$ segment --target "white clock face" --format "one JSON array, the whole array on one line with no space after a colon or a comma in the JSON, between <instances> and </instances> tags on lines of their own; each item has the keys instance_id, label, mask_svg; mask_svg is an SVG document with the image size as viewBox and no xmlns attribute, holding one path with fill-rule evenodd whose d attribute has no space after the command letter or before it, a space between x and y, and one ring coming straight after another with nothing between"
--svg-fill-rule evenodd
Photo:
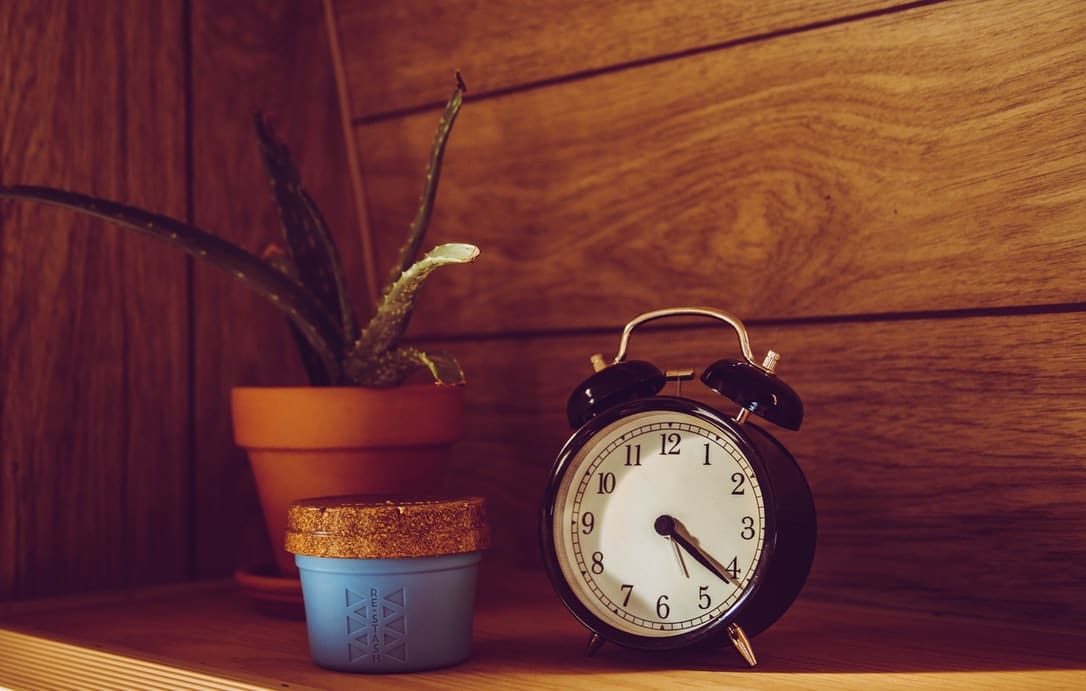
<instances>
[{"instance_id":1,"label":"white clock face","mask_svg":"<svg viewBox=\"0 0 1086 691\"><path fill-rule=\"evenodd\" d=\"M765 510L762 489L745 454L735 442L715 425L685 412L655 411L623 417L592 438L571 460L556 492L553 533L559 568L579 600L594 615L619 630L644 637L670 637L695 631L728 613L752 584L765 541Z\"/></svg>"}]
</instances>

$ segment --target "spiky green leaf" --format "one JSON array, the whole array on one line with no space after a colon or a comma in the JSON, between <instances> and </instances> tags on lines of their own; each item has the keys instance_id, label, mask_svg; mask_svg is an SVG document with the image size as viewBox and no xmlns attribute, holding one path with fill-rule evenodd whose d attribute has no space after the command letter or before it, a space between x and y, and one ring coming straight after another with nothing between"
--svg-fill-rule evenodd
<instances>
[{"instance_id":1,"label":"spiky green leaf","mask_svg":"<svg viewBox=\"0 0 1086 691\"><path fill-rule=\"evenodd\" d=\"M384 296L369 324L365 327L359 340L347 355L344 367L348 377L364 385L374 385L359 378L359 373L370 369L366 363L377 360L384 353L393 350L408 326L417 293L426 277L437 268L450 264L468 263L475 260L480 251L472 244L452 243L437 246L403 273Z\"/></svg>"},{"instance_id":2,"label":"spiky green leaf","mask_svg":"<svg viewBox=\"0 0 1086 691\"><path fill-rule=\"evenodd\" d=\"M301 358L302 362L311 385L316 386L327 386L332 383L328 378L329 374L326 370L319 355L312 347L293 321L288 319L287 322ZM290 255L278 245L272 244L265 248L262 257L265 262L292 280L298 281L297 272Z\"/></svg>"},{"instance_id":3,"label":"spiky green leaf","mask_svg":"<svg viewBox=\"0 0 1086 691\"><path fill-rule=\"evenodd\" d=\"M399 256L389 275L385 292L391 290L393 285L403 272L407 271L416 259L431 218L439 181L446 143L462 104L463 96L466 88L459 73L457 73L457 87L447 104L437 129L431 149L426 175L416 215L411 224L407 240L401 249Z\"/></svg>"},{"instance_id":4,"label":"spiky green leaf","mask_svg":"<svg viewBox=\"0 0 1086 691\"><path fill-rule=\"evenodd\" d=\"M172 218L115 202L53 188L33 186L0 187L0 198L40 202L100 218L167 243L200 260L207 262L246 284L250 288L263 295L288 316L319 355L331 381L339 381L341 374L340 366L342 346L336 324L328 319L324 310L313 296L295 282L246 251L199 228Z\"/></svg>"},{"instance_id":5,"label":"spiky green leaf","mask_svg":"<svg viewBox=\"0 0 1086 691\"><path fill-rule=\"evenodd\" d=\"M323 216L302 185L300 176L284 143L276 138L273 130L260 113L253 118L270 187L276 202L285 240L297 271L298 280L318 301L327 312L339 320L343 344L349 343L358 337L358 326L347 288L338 251Z\"/></svg>"},{"instance_id":6,"label":"spiky green leaf","mask_svg":"<svg viewBox=\"0 0 1086 691\"><path fill-rule=\"evenodd\" d=\"M462 385L465 380L463 372L455 358L450 354L442 352L428 353L412 347L401 347L394 350L384 352L365 362L365 368L353 373L352 376L357 378L356 383L372 387L388 387L400 385L412 372L425 368L433 378L436 383L448 385Z\"/></svg>"}]
</instances>

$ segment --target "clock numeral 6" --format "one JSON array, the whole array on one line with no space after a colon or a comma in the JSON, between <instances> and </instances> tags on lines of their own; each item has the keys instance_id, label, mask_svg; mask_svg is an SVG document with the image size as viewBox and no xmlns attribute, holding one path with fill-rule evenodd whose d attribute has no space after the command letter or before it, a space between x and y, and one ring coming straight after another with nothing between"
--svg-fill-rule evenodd
<instances>
[{"instance_id":1,"label":"clock numeral 6","mask_svg":"<svg viewBox=\"0 0 1086 691\"><path fill-rule=\"evenodd\" d=\"M670 613L670 607L668 603L668 595L664 594L659 597L656 604L656 612L659 619L667 619Z\"/></svg>"}]
</instances>

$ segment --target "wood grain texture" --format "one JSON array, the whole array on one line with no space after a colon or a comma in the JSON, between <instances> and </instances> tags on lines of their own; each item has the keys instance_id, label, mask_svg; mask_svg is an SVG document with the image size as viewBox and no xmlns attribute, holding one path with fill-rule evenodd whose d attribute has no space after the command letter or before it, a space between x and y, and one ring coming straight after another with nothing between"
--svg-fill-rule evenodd
<instances>
[{"instance_id":1,"label":"wood grain texture","mask_svg":"<svg viewBox=\"0 0 1086 691\"><path fill-rule=\"evenodd\" d=\"M1020 3L944 3L466 103L451 138L429 242L471 241L483 249L478 263L435 278L421 300L415 328L425 334L520 332L619 326L625 318L661 304L726 304L749 319L986 308L1082 302L1081 276L1086 268L1086 141L1085 14L1069 0L1033 0ZM437 113L428 112L361 126L357 132L381 267L389 264L414 208Z\"/></svg>"},{"instance_id":2,"label":"wood grain texture","mask_svg":"<svg viewBox=\"0 0 1086 691\"><path fill-rule=\"evenodd\" d=\"M436 5L426 0L335 0L344 52L344 60L351 87L352 114L362 117L444 101L448 97L453 69L462 70L473 93L487 93L640 61L650 60L900 5L889 0L785 0L769 4L702 0L677 3L666 0L614 3L553 0L528 6L516 1L452 0Z\"/></svg>"},{"instance_id":3,"label":"wood grain texture","mask_svg":"<svg viewBox=\"0 0 1086 691\"><path fill-rule=\"evenodd\" d=\"M187 480L188 438L186 278L184 258L168 248L70 213L8 202L0 210L0 600L183 578L188 570ZM108 197L173 215L185 215L182 2L116 1L93 4L21 1L0 3L0 182L50 185Z\"/></svg>"},{"instance_id":4,"label":"wood grain texture","mask_svg":"<svg viewBox=\"0 0 1086 691\"><path fill-rule=\"evenodd\" d=\"M89 687L107 683L111 689L119 689L121 683L132 682L142 689L200 688L221 691L258 691L261 687L232 681L219 676L209 675L159 663L103 652L94 648L86 648L0 629L0 640L5 652L0 658L0 678L14 688L70 688L73 683Z\"/></svg>"},{"instance_id":5,"label":"wood grain texture","mask_svg":"<svg viewBox=\"0 0 1086 691\"><path fill-rule=\"evenodd\" d=\"M431 689L502 688L547 689L646 689L685 688L787 690L947 689L964 691L981 688L1078 689L1086 678L1086 636L1080 631L1043 630L1021 623L1011 626L958 618L816 602L804 597L772 628L753 641L760 666L748 670L732 649L653 653L604 646L593 658L582 654L587 633L561 605L540 572L502 571L484 560L474 623L472 655L465 663L429 672L377 675L335 673L315 666L309 658L304 623L260 616L247 609L234 590L219 583L142 591L107 600L32 603L0 612L1 626L83 646L83 658L113 654L154 662L160 671L169 666L223 678L271 689L338 689L383 688ZM0 684L42 670L51 658L38 659L38 669L10 658L24 649L0 647ZM19 644L19 637L0 629L0 641ZM136 666L115 664L112 673L122 673Z\"/></svg>"},{"instance_id":6,"label":"wood grain texture","mask_svg":"<svg viewBox=\"0 0 1086 691\"><path fill-rule=\"evenodd\" d=\"M812 487L819 518L819 543L807 595L879 605L1080 626L1086 623L1086 608L1080 596L1086 557L1086 399L1081 383L1086 376L1086 312L1035 316L833 324L752 329L752 345L758 355L770 347L784 354L779 371L804 399L807 417L801 432L772 432L797 457ZM478 341L447 344L461 357L469 378L466 440L455 451L451 491L486 495L500 521L495 524L497 558L524 566L539 566L536 515L553 459L570 433L564 418L568 394L589 374L588 355L594 352L614 353L619 333L612 335ZM651 331L632 344L631 357L646 358L662 368L703 367L718 358L738 356L733 333L701 329ZM695 382L684 387L684 394L728 410L728 402Z\"/></svg>"},{"instance_id":7,"label":"wood grain texture","mask_svg":"<svg viewBox=\"0 0 1086 691\"><path fill-rule=\"evenodd\" d=\"M291 151L307 189L319 205L337 240L361 318L367 315L359 238L350 204L342 135L320 2L224 3L199 0L193 2L193 94L194 212L197 223L257 253L269 242L281 242L281 231L252 127L252 113L264 110ZM297 350L281 312L231 278L205 267L197 267L194 286L195 336L195 395L198 403L195 425L195 509L197 573L203 577L228 574L239 561L270 559L250 472L243 452L233 446L228 393L234 385L290 385L306 383Z\"/></svg>"}]
</instances>

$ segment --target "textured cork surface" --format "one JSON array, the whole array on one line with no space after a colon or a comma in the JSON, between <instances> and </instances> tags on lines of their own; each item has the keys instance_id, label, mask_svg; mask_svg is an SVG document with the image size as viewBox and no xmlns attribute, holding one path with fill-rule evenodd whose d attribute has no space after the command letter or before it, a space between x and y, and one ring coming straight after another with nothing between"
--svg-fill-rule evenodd
<instances>
[{"instance_id":1,"label":"textured cork surface","mask_svg":"<svg viewBox=\"0 0 1086 691\"><path fill-rule=\"evenodd\" d=\"M289 510L285 547L287 551L308 556L346 558L407 558L446 555L477 551L490 547L490 533L484 499L480 497L448 499L404 500L393 498L356 497L330 497L302 500L292 505Z\"/></svg>"}]
</instances>

